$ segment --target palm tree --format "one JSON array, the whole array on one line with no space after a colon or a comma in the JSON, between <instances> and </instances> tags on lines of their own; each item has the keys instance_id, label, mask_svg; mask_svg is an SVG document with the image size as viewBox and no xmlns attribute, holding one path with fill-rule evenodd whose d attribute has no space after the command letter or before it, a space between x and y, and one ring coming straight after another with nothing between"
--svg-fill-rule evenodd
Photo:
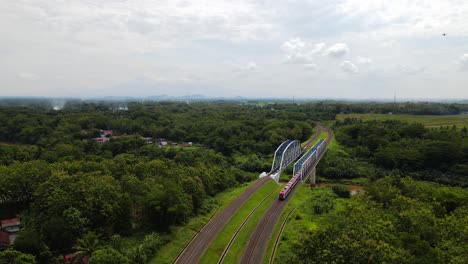
<instances>
[{"instance_id":1,"label":"palm tree","mask_svg":"<svg viewBox=\"0 0 468 264\"><path fill-rule=\"evenodd\" d=\"M87 263L87 260L85 263L85 259L88 259L94 251L98 250L101 246L101 244L99 239L99 235L97 235L93 232L88 232L81 238L77 240L77 244L74 248L76 251L71 263L74 264L78 264Z\"/></svg>"}]
</instances>

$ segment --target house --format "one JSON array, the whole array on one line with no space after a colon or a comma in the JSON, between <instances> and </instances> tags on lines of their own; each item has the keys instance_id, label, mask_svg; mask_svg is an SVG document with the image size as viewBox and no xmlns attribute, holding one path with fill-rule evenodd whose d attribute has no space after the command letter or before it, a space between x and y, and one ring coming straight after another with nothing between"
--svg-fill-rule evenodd
<instances>
[{"instance_id":1,"label":"house","mask_svg":"<svg viewBox=\"0 0 468 264\"><path fill-rule=\"evenodd\" d=\"M1 220L0 231L0 249L4 249L12 245L20 229L20 225L21 221L20 218L12 218L14 219L9 219Z\"/></svg>"},{"instance_id":2,"label":"house","mask_svg":"<svg viewBox=\"0 0 468 264\"><path fill-rule=\"evenodd\" d=\"M11 245L9 235L7 232L0 230L0 250L2 250L7 248Z\"/></svg>"},{"instance_id":3,"label":"house","mask_svg":"<svg viewBox=\"0 0 468 264\"><path fill-rule=\"evenodd\" d=\"M192 147L193 145L193 143L191 142L185 142L180 145L183 147Z\"/></svg>"},{"instance_id":4,"label":"house","mask_svg":"<svg viewBox=\"0 0 468 264\"><path fill-rule=\"evenodd\" d=\"M105 136L109 135L112 136L114 132L113 130L102 130L102 134Z\"/></svg>"},{"instance_id":5,"label":"house","mask_svg":"<svg viewBox=\"0 0 468 264\"><path fill-rule=\"evenodd\" d=\"M104 143L109 141L109 138L105 137L100 137L96 138L93 138L94 141L98 143Z\"/></svg>"},{"instance_id":6,"label":"house","mask_svg":"<svg viewBox=\"0 0 468 264\"><path fill-rule=\"evenodd\" d=\"M166 139L162 138L158 138L157 141L160 146L164 146L168 145L168 141Z\"/></svg>"},{"instance_id":7,"label":"house","mask_svg":"<svg viewBox=\"0 0 468 264\"><path fill-rule=\"evenodd\" d=\"M154 140L150 137L143 137L141 138L147 142L145 143L149 143L149 144L153 143L152 140Z\"/></svg>"},{"instance_id":8,"label":"house","mask_svg":"<svg viewBox=\"0 0 468 264\"><path fill-rule=\"evenodd\" d=\"M64 256L64 262L62 263L68 264L75 263L84 264L88 264L89 262L89 257L87 256L82 256L82 257L77 253L71 253Z\"/></svg>"}]
</instances>

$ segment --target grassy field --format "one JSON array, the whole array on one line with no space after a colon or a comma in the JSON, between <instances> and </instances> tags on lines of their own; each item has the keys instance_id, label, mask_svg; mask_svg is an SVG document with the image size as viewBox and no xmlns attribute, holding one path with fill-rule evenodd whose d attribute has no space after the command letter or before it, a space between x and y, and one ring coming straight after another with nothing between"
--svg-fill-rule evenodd
<instances>
[{"instance_id":1,"label":"grassy field","mask_svg":"<svg viewBox=\"0 0 468 264\"><path fill-rule=\"evenodd\" d=\"M277 236L280 230L282 224L286 218L289 212L303 203L304 199L306 199L311 190L310 189L309 185L305 184L301 184L296 187L298 188L296 191L294 195L286 206L275 228L267 248L264 258L264 263L269 263L269 259L270 259L274 244Z\"/></svg>"},{"instance_id":2,"label":"grassy field","mask_svg":"<svg viewBox=\"0 0 468 264\"><path fill-rule=\"evenodd\" d=\"M232 263L232 264L240 262L243 252L246 246L251 235L254 231L258 223L262 217L272 204L277 198L277 192L274 192L274 194L268 197L265 201L254 213L246 224L239 233L227 254L225 259L223 263ZM277 188L278 192L279 192L280 188Z\"/></svg>"},{"instance_id":3,"label":"grassy field","mask_svg":"<svg viewBox=\"0 0 468 264\"><path fill-rule=\"evenodd\" d=\"M310 149L318 140L322 139L326 139L328 135L326 131L322 131L318 138L315 140L313 144L312 143L308 149ZM308 141L301 143L302 148L307 142Z\"/></svg>"},{"instance_id":4,"label":"grassy field","mask_svg":"<svg viewBox=\"0 0 468 264\"><path fill-rule=\"evenodd\" d=\"M346 118L359 118L365 121L370 120L397 120L409 122L415 122L424 124L426 127L430 127L451 126L455 125L460 128L467 126L468 128L468 114L436 116L437 115L400 115L378 114L338 114L336 118L339 120L343 120Z\"/></svg>"},{"instance_id":5,"label":"grassy field","mask_svg":"<svg viewBox=\"0 0 468 264\"><path fill-rule=\"evenodd\" d=\"M298 189L287 205L275 227L274 232L268 246L264 259L264 263L269 263L269 262L275 242L282 225L287 217L288 221L283 232L275 257L275 263L282 263L282 261L290 250L290 242L299 239L304 232L318 228L322 217L315 215L310 206L306 202L311 195L315 192L330 192L330 187L325 187L311 188L309 184L302 184L297 187ZM346 154L342 146L337 143L334 139L328 147L328 151L339 152ZM337 199L337 205L336 209L342 208L345 199ZM327 138L328 134L324 131L317 140ZM359 183L367 184L367 179L360 179ZM288 217L288 214L292 211L291 215Z\"/></svg>"},{"instance_id":6,"label":"grassy field","mask_svg":"<svg viewBox=\"0 0 468 264\"><path fill-rule=\"evenodd\" d=\"M318 187L312 188L307 184L300 184L295 194L286 207L276 227L273 235L266 252L264 260L264 263L268 263L271 255L276 238L280 230L282 224L290 211L294 209L289 218L281 237L275 256L274 263L283 263L291 250L292 242L296 241L302 237L305 232L319 228L321 224L321 220L325 214L319 215L314 214L313 209L307 202L309 197L314 193L323 192L331 192L331 187ZM346 202L346 199L338 198L336 200L335 208L331 213L339 210L343 208Z\"/></svg>"},{"instance_id":7,"label":"grassy field","mask_svg":"<svg viewBox=\"0 0 468 264\"><path fill-rule=\"evenodd\" d=\"M221 231L211 244L205 253L202 257L200 263L217 263L222 253L237 229L248 215L266 196L279 187L274 181L269 181L250 197L240 209L236 213Z\"/></svg>"},{"instance_id":8,"label":"grassy field","mask_svg":"<svg viewBox=\"0 0 468 264\"><path fill-rule=\"evenodd\" d=\"M172 241L162 247L149 263L154 264L161 264L172 263L173 261L182 249L190 240L194 236L198 230L204 226L209 219L215 212L218 213L232 201L240 195L244 191L255 182L251 182L236 188L228 190L217 195L215 198L219 205L219 210L214 209L207 215L200 216L192 219L186 224L182 226L174 227L170 235L172 237Z\"/></svg>"}]
</instances>

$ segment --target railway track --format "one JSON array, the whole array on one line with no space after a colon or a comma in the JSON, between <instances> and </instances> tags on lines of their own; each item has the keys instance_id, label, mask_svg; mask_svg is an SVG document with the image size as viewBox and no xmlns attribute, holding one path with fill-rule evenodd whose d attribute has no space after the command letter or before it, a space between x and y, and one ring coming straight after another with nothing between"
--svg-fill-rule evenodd
<instances>
[{"instance_id":1,"label":"railway track","mask_svg":"<svg viewBox=\"0 0 468 264\"><path fill-rule=\"evenodd\" d=\"M251 236L241 258L241 264L250 263L254 264L263 262L264 255L267 247L276 225L285 207L290 199L294 194L297 188L294 188L284 201L276 200L261 219ZM318 124L317 129L320 133L309 140L309 141L305 147L306 148L316 140L320 134L322 130L326 130L328 134L326 142L327 146L330 144L333 139L333 133L330 128L319 125ZM286 222L284 222L281 230L276 238L276 242L272 252L275 252L280 238ZM273 255L269 262L272 263L274 257Z\"/></svg>"},{"instance_id":2,"label":"railway track","mask_svg":"<svg viewBox=\"0 0 468 264\"><path fill-rule=\"evenodd\" d=\"M218 233L227 223L239 208L243 205L246 200L270 179L269 177L264 177L259 179L249 188L240 195L223 210L209 221L192 239L173 262L174 263L197 263L211 242Z\"/></svg>"},{"instance_id":3,"label":"railway track","mask_svg":"<svg viewBox=\"0 0 468 264\"><path fill-rule=\"evenodd\" d=\"M269 241L276 225L284 209L288 202L295 192L297 188L294 188L284 201L276 200L275 201L261 219L257 226L255 230L252 234L246 247L241 259L241 263L254 263L252 264L262 263L264 254Z\"/></svg>"},{"instance_id":4,"label":"railway track","mask_svg":"<svg viewBox=\"0 0 468 264\"><path fill-rule=\"evenodd\" d=\"M258 180L250 188L245 191L222 211L211 219L190 241L179 254L173 263L183 264L188 263L198 263L201 257L204 253L209 245L220 231L221 231L240 207L244 204L247 199L268 181L271 177L263 177ZM304 147L307 148L319 137L323 128L317 125L317 130L315 134ZM225 256L230 248L227 248L223 254ZM234 236L230 244L231 246L235 239ZM243 225L249 220L245 219Z\"/></svg>"},{"instance_id":5,"label":"railway track","mask_svg":"<svg viewBox=\"0 0 468 264\"><path fill-rule=\"evenodd\" d=\"M258 205L254 208L252 210L237 229L236 231L230 240L228 244L224 250L218 262L218 264L224 263L223 262L229 250L237 237L239 233L255 212L271 195L278 192L278 187L280 187L280 185L279 184L276 188L260 201Z\"/></svg>"},{"instance_id":6,"label":"railway track","mask_svg":"<svg viewBox=\"0 0 468 264\"><path fill-rule=\"evenodd\" d=\"M274 260L275 254L276 256L276 252L281 236L281 235L285 227L287 222L288 222L289 218L292 213L297 207L294 208L288 212L288 213L282 224L278 234L275 240L271 255L270 254L269 264L272 264Z\"/></svg>"},{"instance_id":7,"label":"railway track","mask_svg":"<svg viewBox=\"0 0 468 264\"><path fill-rule=\"evenodd\" d=\"M316 128L317 130L313 137L304 145L303 149L308 149L320 135L324 127L320 125L317 125Z\"/></svg>"}]
</instances>

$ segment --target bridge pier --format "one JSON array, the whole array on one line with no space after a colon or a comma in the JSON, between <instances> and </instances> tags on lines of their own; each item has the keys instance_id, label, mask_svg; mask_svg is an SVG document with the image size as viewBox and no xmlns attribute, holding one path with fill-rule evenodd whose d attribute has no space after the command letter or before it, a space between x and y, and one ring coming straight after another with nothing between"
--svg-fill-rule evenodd
<instances>
[{"instance_id":1,"label":"bridge pier","mask_svg":"<svg viewBox=\"0 0 468 264\"><path fill-rule=\"evenodd\" d=\"M315 186L316 184L316 167L314 167L311 172L310 175L310 184L311 186Z\"/></svg>"}]
</instances>

